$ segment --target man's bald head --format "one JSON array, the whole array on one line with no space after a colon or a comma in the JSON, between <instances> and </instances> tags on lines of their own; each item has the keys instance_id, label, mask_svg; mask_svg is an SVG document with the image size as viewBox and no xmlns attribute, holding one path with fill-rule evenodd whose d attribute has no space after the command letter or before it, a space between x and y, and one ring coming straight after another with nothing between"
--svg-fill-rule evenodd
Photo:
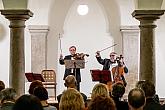
<instances>
[{"instance_id":1,"label":"man's bald head","mask_svg":"<svg viewBox=\"0 0 165 110\"><path fill-rule=\"evenodd\" d=\"M68 87L72 88L76 88L77 82L75 76L71 75L68 75L65 79L65 83L64 84L68 89Z\"/></svg>"}]
</instances>

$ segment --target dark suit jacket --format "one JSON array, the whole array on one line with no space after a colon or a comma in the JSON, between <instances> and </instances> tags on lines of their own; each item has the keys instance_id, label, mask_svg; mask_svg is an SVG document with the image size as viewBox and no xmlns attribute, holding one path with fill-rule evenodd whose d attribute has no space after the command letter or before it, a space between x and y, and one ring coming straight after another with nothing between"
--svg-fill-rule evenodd
<instances>
[{"instance_id":1,"label":"dark suit jacket","mask_svg":"<svg viewBox=\"0 0 165 110\"><path fill-rule=\"evenodd\" d=\"M116 98L112 97L115 103L115 105L117 109L118 110L129 110L128 102L118 100L120 99L118 98Z\"/></svg>"},{"instance_id":2,"label":"dark suit jacket","mask_svg":"<svg viewBox=\"0 0 165 110\"><path fill-rule=\"evenodd\" d=\"M81 82L81 80L80 69L78 68L74 70L74 74L72 72L71 74L71 69L65 69L65 73L63 79L64 81L65 79L68 75L74 75L76 77L77 82ZM59 63L62 65L64 65L64 60L71 60L72 55L71 57L71 55L68 55L63 58L65 59L59 59ZM76 72L76 76L75 74Z\"/></svg>"},{"instance_id":3,"label":"dark suit jacket","mask_svg":"<svg viewBox=\"0 0 165 110\"><path fill-rule=\"evenodd\" d=\"M110 65L116 62L113 62L109 59L105 58L105 59L100 58L102 57L96 57L97 61L101 64L103 65L103 70L109 70L110 69ZM125 80L124 76L122 77L124 84L125 87L127 84L126 80ZM124 67L124 72L127 73L128 73L128 68L126 67ZM106 85L107 81L100 81L100 83L105 83Z\"/></svg>"},{"instance_id":4,"label":"dark suit jacket","mask_svg":"<svg viewBox=\"0 0 165 110\"><path fill-rule=\"evenodd\" d=\"M109 70L110 69L110 65L114 63L115 62L110 61L110 59L105 59L107 58L103 59L100 57L96 57L97 61L101 64L103 65L103 70ZM127 73L128 73L128 68L126 67L124 67L124 72Z\"/></svg>"},{"instance_id":5,"label":"dark suit jacket","mask_svg":"<svg viewBox=\"0 0 165 110\"><path fill-rule=\"evenodd\" d=\"M146 101L146 105L144 106L144 110L161 110L161 105L160 104L155 102L153 98L147 98Z\"/></svg>"}]
</instances>

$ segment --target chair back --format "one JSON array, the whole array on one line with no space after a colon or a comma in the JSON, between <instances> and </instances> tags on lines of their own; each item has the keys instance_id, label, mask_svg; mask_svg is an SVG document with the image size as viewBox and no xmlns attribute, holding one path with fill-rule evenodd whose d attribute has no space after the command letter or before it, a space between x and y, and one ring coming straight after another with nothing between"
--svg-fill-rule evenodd
<instances>
[{"instance_id":1,"label":"chair back","mask_svg":"<svg viewBox=\"0 0 165 110\"><path fill-rule=\"evenodd\" d=\"M55 82L56 84L56 75L54 70L42 70L41 75L42 73L42 75L45 80L45 82Z\"/></svg>"}]
</instances>

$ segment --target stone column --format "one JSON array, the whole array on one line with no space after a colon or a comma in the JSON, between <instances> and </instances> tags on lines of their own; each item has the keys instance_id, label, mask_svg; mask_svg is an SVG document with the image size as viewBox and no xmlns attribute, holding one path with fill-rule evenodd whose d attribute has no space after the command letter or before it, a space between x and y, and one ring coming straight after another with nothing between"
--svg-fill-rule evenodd
<instances>
[{"instance_id":1,"label":"stone column","mask_svg":"<svg viewBox=\"0 0 165 110\"><path fill-rule=\"evenodd\" d=\"M164 10L135 10L131 15L140 21L140 26L139 24L140 30L140 67L139 80L149 80L153 82L155 84L156 75L155 74L155 39L154 28L155 30L156 26L153 22L160 18L160 16L164 14Z\"/></svg>"},{"instance_id":2,"label":"stone column","mask_svg":"<svg viewBox=\"0 0 165 110\"><path fill-rule=\"evenodd\" d=\"M24 94L25 90L25 64L24 47L24 35L25 21L34 14L29 10L1 10L1 14L5 16L10 22L10 26L9 24L10 30L10 56L9 79L9 86L15 88L18 94L19 95L20 95Z\"/></svg>"}]
</instances>

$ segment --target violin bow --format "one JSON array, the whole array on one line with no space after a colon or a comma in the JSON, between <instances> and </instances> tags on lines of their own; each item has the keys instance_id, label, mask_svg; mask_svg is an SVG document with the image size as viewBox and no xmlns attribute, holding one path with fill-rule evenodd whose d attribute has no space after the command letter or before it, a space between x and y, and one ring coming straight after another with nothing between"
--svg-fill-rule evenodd
<instances>
[{"instance_id":1,"label":"violin bow","mask_svg":"<svg viewBox=\"0 0 165 110\"><path fill-rule=\"evenodd\" d=\"M115 45L112 45L99 51L100 52L110 48L116 46L118 44L113 44Z\"/></svg>"},{"instance_id":2,"label":"violin bow","mask_svg":"<svg viewBox=\"0 0 165 110\"><path fill-rule=\"evenodd\" d=\"M62 55L62 48L61 43L62 45L61 40L61 34L59 32L59 39L60 43L59 41L60 45L60 51Z\"/></svg>"}]
</instances>

